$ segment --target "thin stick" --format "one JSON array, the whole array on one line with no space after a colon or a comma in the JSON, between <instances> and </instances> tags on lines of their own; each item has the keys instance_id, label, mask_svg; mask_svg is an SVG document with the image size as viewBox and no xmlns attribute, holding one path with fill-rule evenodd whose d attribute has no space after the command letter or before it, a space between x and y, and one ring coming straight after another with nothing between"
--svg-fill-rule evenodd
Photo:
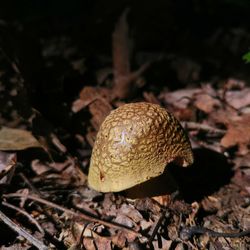
<instances>
[{"instance_id":1,"label":"thin stick","mask_svg":"<svg viewBox=\"0 0 250 250\"><path fill-rule=\"evenodd\" d=\"M166 211L165 209L162 213L162 214L157 223L152 233L152 234L149 239L147 243L148 245L152 244L153 240L154 240L155 236L157 233L159 229L162 224L163 221L166 215Z\"/></svg>"},{"instance_id":2,"label":"thin stick","mask_svg":"<svg viewBox=\"0 0 250 250\"><path fill-rule=\"evenodd\" d=\"M215 128L209 125L197 123L195 122L182 122L182 125L188 129L193 130L197 129L198 130L202 130L206 132L214 133L220 135L224 135L226 132L226 130L222 130L222 129Z\"/></svg>"},{"instance_id":3,"label":"thin stick","mask_svg":"<svg viewBox=\"0 0 250 250\"><path fill-rule=\"evenodd\" d=\"M81 218L87 221L93 222L105 225L105 226L113 228L122 230L135 235L139 237L144 237L139 233L137 232L132 229L120 224L112 222L108 222L101 219L97 218L93 216L87 215L82 213L78 213L71 210L63 207L54 203L38 197L33 195L29 195L13 193L12 194L8 194L4 195L3 196L7 198L14 197L24 197L27 199L39 202L40 203L51 207L57 209L74 217Z\"/></svg>"},{"instance_id":4,"label":"thin stick","mask_svg":"<svg viewBox=\"0 0 250 250\"><path fill-rule=\"evenodd\" d=\"M43 229L37 221L29 214L25 211L20 208L17 207L9 203L3 201L2 204L3 205L12 209L19 212L20 213L27 217L30 222L33 223L42 234L44 236L45 233Z\"/></svg>"},{"instance_id":5,"label":"thin stick","mask_svg":"<svg viewBox=\"0 0 250 250\"><path fill-rule=\"evenodd\" d=\"M236 238L248 236L250 235L250 230L243 231L241 232L229 233L217 232L210 229L197 226L192 226L194 227L185 227L181 230L180 235L181 239L185 240L189 240L191 238L195 235L198 235L207 234L211 237L217 237L232 238Z\"/></svg>"},{"instance_id":6,"label":"thin stick","mask_svg":"<svg viewBox=\"0 0 250 250\"><path fill-rule=\"evenodd\" d=\"M33 192L39 195L41 195L41 193L36 188L28 179L23 173L20 173L19 175L23 180L29 187Z\"/></svg>"},{"instance_id":7,"label":"thin stick","mask_svg":"<svg viewBox=\"0 0 250 250\"><path fill-rule=\"evenodd\" d=\"M184 124L186 125L188 129L195 129L202 130L208 132L215 133L220 135L224 135L226 132L226 130L216 128L209 125L200 123L192 122L185 122Z\"/></svg>"},{"instance_id":8,"label":"thin stick","mask_svg":"<svg viewBox=\"0 0 250 250\"><path fill-rule=\"evenodd\" d=\"M6 216L1 210L0 213L0 219L8 226L18 234L23 237L33 245L39 249L40 250L46 250L49 248L43 244L44 243L40 241L34 237L22 228L20 227Z\"/></svg>"},{"instance_id":9,"label":"thin stick","mask_svg":"<svg viewBox=\"0 0 250 250\"><path fill-rule=\"evenodd\" d=\"M30 188L34 194L35 193L37 195L43 197L41 198L45 198L43 194L41 194L41 192L34 186L32 182L30 182L28 178L22 173L19 174L19 175ZM57 221L55 219L49 212L50 211L48 211L42 207L41 208L38 204L38 208L48 217L52 219L55 225L57 225Z\"/></svg>"}]
</instances>

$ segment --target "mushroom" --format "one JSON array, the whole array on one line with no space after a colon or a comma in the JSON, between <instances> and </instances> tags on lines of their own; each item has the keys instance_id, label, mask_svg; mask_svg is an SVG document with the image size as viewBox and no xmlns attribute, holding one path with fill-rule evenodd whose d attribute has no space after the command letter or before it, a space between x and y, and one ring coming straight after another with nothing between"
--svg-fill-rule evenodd
<instances>
[{"instance_id":1,"label":"mushroom","mask_svg":"<svg viewBox=\"0 0 250 250\"><path fill-rule=\"evenodd\" d=\"M106 118L102 124L96 138L92 153L88 177L89 186L94 189L101 192L118 192L132 187L162 174L167 164L173 161L177 164L184 167L191 165L193 162L193 156L191 146L188 137L178 121L170 112L156 104L142 102L126 104L112 111Z\"/></svg>"}]
</instances>

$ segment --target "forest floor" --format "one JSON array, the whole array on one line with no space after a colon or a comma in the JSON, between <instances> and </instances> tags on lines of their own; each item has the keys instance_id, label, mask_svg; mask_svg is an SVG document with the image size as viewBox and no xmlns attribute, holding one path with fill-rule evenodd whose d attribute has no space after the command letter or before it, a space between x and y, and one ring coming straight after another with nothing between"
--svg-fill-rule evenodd
<instances>
[{"instance_id":1,"label":"forest floor","mask_svg":"<svg viewBox=\"0 0 250 250\"><path fill-rule=\"evenodd\" d=\"M27 72L27 68L33 72L40 67L38 57L29 64L20 65L8 55L8 50L3 49L1 56L0 87L1 102L0 131L0 243L1 249L29 249L33 246L42 249L164 249L250 249L250 92L249 81L232 76L224 78L217 75L209 81L201 82L199 75L201 66L191 60L170 55L168 61L181 84L176 87L163 83L158 84L152 73L150 83L145 76L167 58L152 54L150 60L144 62L135 71L131 70L128 45L126 14L123 14L117 23L113 36L113 58L104 59L100 57L104 62L113 62L107 67L91 68L77 52L70 42L63 36L42 40L42 60L47 69L35 81ZM88 172L92 147L101 124L110 111L126 103L140 101L155 103L167 109L175 115L189 135L194 154L194 164L186 169L171 164L166 167L178 184L178 189L169 191L162 177L154 179L141 189L140 197L131 198L127 191L116 193L100 193L88 187ZM89 71L93 72L96 80L95 84L85 77ZM53 82L55 72L51 73L51 68L61 73L57 75L57 82ZM77 93L72 90L78 89Z\"/></svg>"}]
</instances>

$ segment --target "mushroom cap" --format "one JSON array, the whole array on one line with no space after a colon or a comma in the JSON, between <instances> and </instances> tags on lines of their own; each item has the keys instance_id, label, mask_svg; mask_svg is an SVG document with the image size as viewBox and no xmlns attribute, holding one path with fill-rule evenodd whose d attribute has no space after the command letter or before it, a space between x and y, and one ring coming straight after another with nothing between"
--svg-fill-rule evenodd
<instances>
[{"instance_id":1,"label":"mushroom cap","mask_svg":"<svg viewBox=\"0 0 250 250\"><path fill-rule=\"evenodd\" d=\"M92 153L88 177L89 186L98 191L105 192L116 192L124 190L146 181L163 173L166 165L170 162L174 161L179 165L185 167L193 163L193 156L191 146L188 138L184 130L177 119L165 109L155 104L143 102L126 104L112 111L106 118L102 124L96 138Z\"/></svg>"}]
</instances>

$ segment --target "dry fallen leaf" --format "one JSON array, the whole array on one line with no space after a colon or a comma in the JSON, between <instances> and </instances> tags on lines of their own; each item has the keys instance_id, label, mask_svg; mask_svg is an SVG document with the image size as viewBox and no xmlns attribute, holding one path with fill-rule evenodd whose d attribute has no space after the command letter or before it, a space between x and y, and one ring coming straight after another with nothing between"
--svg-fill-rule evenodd
<instances>
[{"instance_id":1,"label":"dry fallen leaf","mask_svg":"<svg viewBox=\"0 0 250 250\"><path fill-rule=\"evenodd\" d=\"M0 150L7 150L5 151L14 150L23 150L28 148L37 147L42 147L41 145L31 133L31 132L20 129L16 129L4 127L3 126L0 130Z\"/></svg>"},{"instance_id":2,"label":"dry fallen leaf","mask_svg":"<svg viewBox=\"0 0 250 250\"><path fill-rule=\"evenodd\" d=\"M12 178L15 167L16 161L16 155L15 153L1 152L0 150L0 184L5 183L6 183Z\"/></svg>"},{"instance_id":3,"label":"dry fallen leaf","mask_svg":"<svg viewBox=\"0 0 250 250\"><path fill-rule=\"evenodd\" d=\"M206 113L211 113L215 108L220 106L220 104L219 100L214 98L208 94L204 93L201 93L196 95L195 106L199 109L205 112Z\"/></svg>"},{"instance_id":4,"label":"dry fallen leaf","mask_svg":"<svg viewBox=\"0 0 250 250\"><path fill-rule=\"evenodd\" d=\"M76 163L73 158L69 158L64 162L49 162L51 163L46 162L44 163L36 160L32 162L32 169L36 174L36 176L31 180L34 182L43 182L45 177L46 177L47 184L50 183L53 185L56 180L60 185L65 186L69 185L76 186L81 186L85 184L87 179L85 174L81 171L79 167Z\"/></svg>"},{"instance_id":5,"label":"dry fallen leaf","mask_svg":"<svg viewBox=\"0 0 250 250\"><path fill-rule=\"evenodd\" d=\"M239 119L235 120L231 120L228 124L228 129L225 135L221 140L221 145L227 148L230 147L237 145L239 146L239 154L242 155L246 154L248 151L248 145L250 145L250 115L245 115L243 116L237 118Z\"/></svg>"},{"instance_id":6,"label":"dry fallen leaf","mask_svg":"<svg viewBox=\"0 0 250 250\"><path fill-rule=\"evenodd\" d=\"M74 101L72 105L72 111L75 113L79 112L79 111L87 106L92 102L100 97L98 92L95 88L88 86L87 86L83 88L80 93L80 98Z\"/></svg>"},{"instance_id":7,"label":"dry fallen leaf","mask_svg":"<svg viewBox=\"0 0 250 250\"><path fill-rule=\"evenodd\" d=\"M112 111L112 107L108 101L106 99L102 98L103 99L97 99L90 104L89 106L89 110L92 115L91 122L91 123L96 130L98 131L101 124L109 113Z\"/></svg>"},{"instance_id":8,"label":"dry fallen leaf","mask_svg":"<svg viewBox=\"0 0 250 250\"><path fill-rule=\"evenodd\" d=\"M173 105L174 107L182 109L187 108L187 107L190 103L194 95L201 92L201 89L197 88L192 88L194 89L184 89L178 90L171 92L163 92L158 98L168 104Z\"/></svg>"},{"instance_id":9,"label":"dry fallen leaf","mask_svg":"<svg viewBox=\"0 0 250 250\"><path fill-rule=\"evenodd\" d=\"M93 102L98 99L104 100L108 102L110 102L112 99L111 91L107 88L96 88L89 86L85 86L81 91L79 95L79 99L75 100L72 105L72 111L75 113L79 112L79 111L88 106Z\"/></svg>"},{"instance_id":10,"label":"dry fallen leaf","mask_svg":"<svg viewBox=\"0 0 250 250\"><path fill-rule=\"evenodd\" d=\"M0 150L0 175L3 171L7 172L9 168L9 167L13 166L16 162L16 155L15 153L1 152Z\"/></svg>"},{"instance_id":11,"label":"dry fallen leaf","mask_svg":"<svg viewBox=\"0 0 250 250\"><path fill-rule=\"evenodd\" d=\"M148 92L144 91L143 94L143 96L146 102L154 103L160 105L160 103L156 96L155 96L153 92Z\"/></svg>"},{"instance_id":12,"label":"dry fallen leaf","mask_svg":"<svg viewBox=\"0 0 250 250\"><path fill-rule=\"evenodd\" d=\"M112 238L112 243L117 246L121 248L123 248L126 244L127 239L126 238L126 234L122 231L118 231Z\"/></svg>"},{"instance_id":13,"label":"dry fallen leaf","mask_svg":"<svg viewBox=\"0 0 250 250\"><path fill-rule=\"evenodd\" d=\"M241 90L227 91L225 96L227 103L231 103L229 104L235 108L235 109L239 109L247 106L250 105L250 88L245 88Z\"/></svg>"},{"instance_id":14,"label":"dry fallen leaf","mask_svg":"<svg viewBox=\"0 0 250 250\"><path fill-rule=\"evenodd\" d=\"M96 234L95 242L96 248L99 250L112 250L111 245L111 239L108 237L104 237L97 235Z\"/></svg>"},{"instance_id":15,"label":"dry fallen leaf","mask_svg":"<svg viewBox=\"0 0 250 250\"><path fill-rule=\"evenodd\" d=\"M41 160L36 159L31 162L31 167L34 172L38 175L41 175L49 171L51 168L45 164L40 161Z\"/></svg>"}]
</instances>

